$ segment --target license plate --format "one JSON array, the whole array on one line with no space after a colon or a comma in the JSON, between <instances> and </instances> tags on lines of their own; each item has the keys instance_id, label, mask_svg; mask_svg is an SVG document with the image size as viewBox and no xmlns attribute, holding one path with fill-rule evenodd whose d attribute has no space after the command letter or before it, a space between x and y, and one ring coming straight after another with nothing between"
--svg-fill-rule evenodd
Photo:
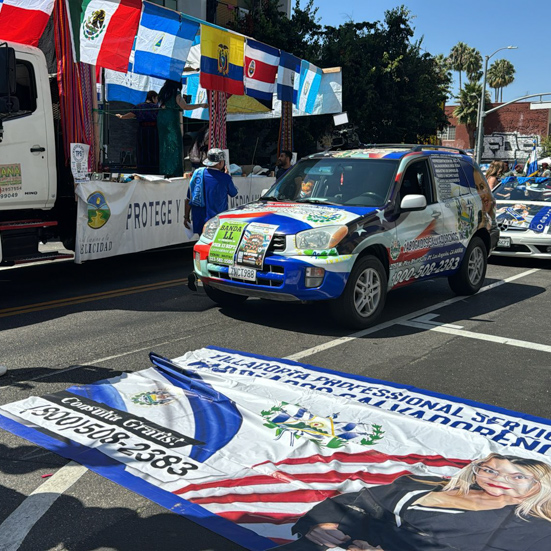
<instances>
[{"instance_id":1,"label":"license plate","mask_svg":"<svg viewBox=\"0 0 551 551\"><path fill-rule=\"evenodd\" d=\"M241 279L247 281L256 281L256 270L251 268L240 266L229 266L229 276L232 278Z\"/></svg>"},{"instance_id":2,"label":"license plate","mask_svg":"<svg viewBox=\"0 0 551 551\"><path fill-rule=\"evenodd\" d=\"M498 242L497 246L499 247L506 248L510 248L511 246L511 238L507 237L502 237L498 239Z\"/></svg>"}]
</instances>

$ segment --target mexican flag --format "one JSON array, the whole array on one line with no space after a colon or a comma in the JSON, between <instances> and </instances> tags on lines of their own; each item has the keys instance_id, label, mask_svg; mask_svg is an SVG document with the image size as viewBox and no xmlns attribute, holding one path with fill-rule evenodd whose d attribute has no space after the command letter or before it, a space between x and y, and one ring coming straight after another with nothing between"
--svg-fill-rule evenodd
<instances>
[{"instance_id":1,"label":"mexican flag","mask_svg":"<svg viewBox=\"0 0 551 551\"><path fill-rule=\"evenodd\" d=\"M130 54L138 27L141 14L142 0L84 0L82 7L80 30L80 61L121 72L127 72Z\"/></svg>"}]
</instances>

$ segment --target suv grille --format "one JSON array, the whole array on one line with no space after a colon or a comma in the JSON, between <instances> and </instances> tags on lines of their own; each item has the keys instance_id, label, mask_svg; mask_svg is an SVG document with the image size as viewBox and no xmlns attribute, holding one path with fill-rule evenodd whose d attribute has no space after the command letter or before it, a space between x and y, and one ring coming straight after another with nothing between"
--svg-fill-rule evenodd
<instances>
[{"instance_id":1,"label":"suv grille","mask_svg":"<svg viewBox=\"0 0 551 551\"><path fill-rule=\"evenodd\" d=\"M276 252L281 252L285 250L286 246L286 235L281 233L275 233L270 244L268 248L267 253Z\"/></svg>"}]
</instances>

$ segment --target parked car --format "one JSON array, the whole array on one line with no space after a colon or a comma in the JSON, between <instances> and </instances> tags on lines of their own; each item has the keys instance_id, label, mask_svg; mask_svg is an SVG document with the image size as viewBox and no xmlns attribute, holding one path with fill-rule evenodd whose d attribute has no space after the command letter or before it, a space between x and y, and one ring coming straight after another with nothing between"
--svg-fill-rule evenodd
<instances>
[{"instance_id":1,"label":"parked car","mask_svg":"<svg viewBox=\"0 0 551 551\"><path fill-rule=\"evenodd\" d=\"M494 254L497 256L524 257L546 259L551 259L551 178L523 178L509 177L502 180L493 191L497 204L496 218L501 233Z\"/></svg>"},{"instance_id":2,"label":"parked car","mask_svg":"<svg viewBox=\"0 0 551 551\"><path fill-rule=\"evenodd\" d=\"M470 157L461 150L421 145L379 145L350 150L325 152L307 157L294 166L257 201L225 212L207 222L194 250L194 270L208 296L222 306L236 305L251 297L288 301L327 300L332 314L341 324L355 328L367 327L375 322L382 312L388 291L417 281L435 277L447 277L453 292L467 295L476 293L484 282L488 256L497 243L499 233L495 220L495 202L484 176Z\"/></svg>"}]
</instances>

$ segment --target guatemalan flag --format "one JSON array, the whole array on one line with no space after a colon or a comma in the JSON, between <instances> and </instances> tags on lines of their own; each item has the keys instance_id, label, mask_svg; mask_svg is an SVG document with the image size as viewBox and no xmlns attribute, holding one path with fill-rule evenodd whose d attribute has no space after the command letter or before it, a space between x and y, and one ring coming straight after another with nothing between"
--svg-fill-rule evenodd
<instances>
[{"instance_id":1,"label":"guatemalan flag","mask_svg":"<svg viewBox=\"0 0 551 551\"><path fill-rule=\"evenodd\" d=\"M55 0L0 0L0 36L3 41L11 41L36 46L43 33L53 9Z\"/></svg>"},{"instance_id":2,"label":"guatemalan flag","mask_svg":"<svg viewBox=\"0 0 551 551\"><path fill-rule=\"evenodd\" d=\"M538 169L537 158L536 143L534 140L533 148L529 158L527 162L526 175L529 177L537 175Z\"/></svg>"},{"instance_id":3,"label":"guatemalan flag","mask_svg":"<svg viewBox=\"0 0 551 551\"><path fill-rule=\"evenodd\" d=\"M199 24L186 18L178 12L164 8L148 2L144 2L136 40L134 70L135 72L160 78L180 81L189 52L199 28Z\"/></svg>"},{"instance_id":4,"label":"guatemalan flag","mask_svg":"<svg viewBox=\"0 0 551 551\"><path fill-rule=\"evenodd\" d=\"M297 104L299 79L300 75L301 60L295 56L286 52L281 51L280 61L277 78L277 98L281 101L288 101Z\"/></svg>"},{"instance_id":5,"label":"guatemalan flag","mask_svg":"<svg viewBox=\"0 0 551 551\"><path fill-rule=\"evenodd\" d=\"M245 94L254 98L271 109L277 74L280 58L280 51L277 49L257 41L247 38L245 45L244 76Z\"/></svg>"},{"instance_id":6,"label":"guatemalan flag","mask_svg":"<svg viewBox=\"0 0 551 551\"><path fill-rule=\"evenodd\" d=\"M297 107L300 111L312 114L314 110L314 106L321 82L322 70L314 65L302 59L301 64L300 78L298 92L298 100Z\"/></svg>"}]
</instances>

